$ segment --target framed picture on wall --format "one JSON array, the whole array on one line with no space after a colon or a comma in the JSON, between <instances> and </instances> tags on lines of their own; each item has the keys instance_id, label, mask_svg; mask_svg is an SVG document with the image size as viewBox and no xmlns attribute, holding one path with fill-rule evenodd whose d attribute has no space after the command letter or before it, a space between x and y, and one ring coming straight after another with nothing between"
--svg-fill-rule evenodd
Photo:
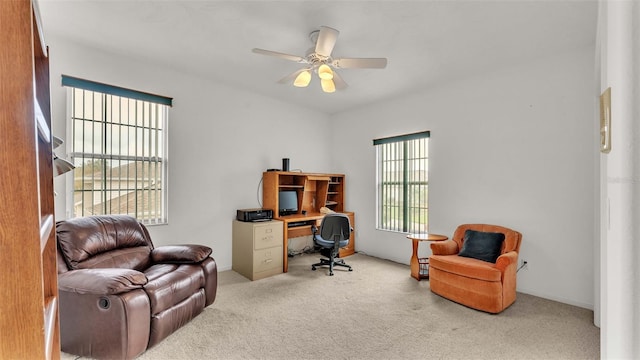
<instances>
[{"instance_id":1,"label":"framed picture on wall","mask_svg":"<svg viewBox=\"0 0 640 360\"><path fill-rule=\"evenodd\" d=\"M611 88L609 87L601 94L600 99L600 149L602 153L609 153L611 150Z\"/></svg>"}]
</instances>

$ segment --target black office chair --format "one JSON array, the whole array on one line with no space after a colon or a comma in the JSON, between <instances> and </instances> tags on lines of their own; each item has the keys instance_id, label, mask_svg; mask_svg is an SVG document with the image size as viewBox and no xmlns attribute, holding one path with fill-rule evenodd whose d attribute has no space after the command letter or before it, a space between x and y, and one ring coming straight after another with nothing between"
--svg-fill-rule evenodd
<instances>
[{"instance_id":1,"label":"black office chair","mask_svg":"<svg viewBox=\"0 0 640 360\"><path fill-rule=\"evenodd\" d=\"M320 258L320 262L312 265L312 270L315 271L317 266L329 266L329 275L334 276L333 270L334 266L346 267L349 271L353 271L350 265L345 264L343 259L335 259L339 257L339 249L348 246L352 230L348 216L338 213L331 213L324 216L321 223L319 234L317 234L318 230L316 226L312 226L312 230L314 242L321 250L320 253L329 259Z\"/></svg>"}]
</instances>

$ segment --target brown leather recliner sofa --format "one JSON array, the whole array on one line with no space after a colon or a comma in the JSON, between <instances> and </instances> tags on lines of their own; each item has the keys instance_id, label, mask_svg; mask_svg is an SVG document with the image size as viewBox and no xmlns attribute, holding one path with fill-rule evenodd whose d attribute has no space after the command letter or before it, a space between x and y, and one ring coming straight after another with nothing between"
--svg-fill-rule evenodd
<instances>
[{"instance_id":1,"label":"brown leather recliner sofa","mask_svg":"<svg viewBox=\"0 0 640 360\"><path fill-rule=\"evenodd\" d=\"M432 255L429 259L429 279L431 291L443 297L475 309L491 313L499 313L515 302L516 298L516 279L518 254L522 238L522 234L516 231L502 226L483 224L465 224L457 227L452 239L431 244Z\"/></svg>"},{"instance_id":2,"label":"brown leather recliner sofa","mask_svg":"<svg viewBox=\"0 0 640 360\"><path fill-rule=\"evenodd\" d=\"M217 267L209 247L198 245L183 245L154 247L146 227L132 217L120 215L103 215L61 221L57 223L58 254L58 277L61 343L62 352L94 358L129 359L136 357L165 338L198 315L215 300L217 289Z\"/></svg>"}]
</instances>

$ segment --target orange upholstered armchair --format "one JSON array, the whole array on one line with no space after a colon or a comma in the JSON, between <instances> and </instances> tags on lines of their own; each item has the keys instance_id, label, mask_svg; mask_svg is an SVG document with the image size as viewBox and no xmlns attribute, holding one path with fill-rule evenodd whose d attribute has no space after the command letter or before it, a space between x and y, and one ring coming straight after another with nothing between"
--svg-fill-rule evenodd
<instances>
[{"instance_id":1,"label":"orange upholstered armchair","mask_svg":"<svg viewBox=\"0 0 640 360\"><path fill-rule=\"evenodd\" d=\"M429 271L431 291L441 296L469 307L491 313L499 313L512 304L516 298L516 278L518 255L522 237L521 233L501 226L481 224L464 224L457 228L452 239L431 244L432 255L429 259Z\"/></svg>"}]
</instances>

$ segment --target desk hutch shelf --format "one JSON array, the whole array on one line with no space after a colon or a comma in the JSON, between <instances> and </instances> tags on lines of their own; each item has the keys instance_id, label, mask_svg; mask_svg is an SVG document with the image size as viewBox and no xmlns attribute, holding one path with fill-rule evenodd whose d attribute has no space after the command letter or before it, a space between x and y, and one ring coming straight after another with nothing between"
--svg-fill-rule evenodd
<instances>
[{"instance_id":1,"label":"desk hutch shelf","mask_svg":"<svg viewBox=\"0 0 640 360\"><path fill-rule=\"evenodd\" d=\"M338 211L337 208L343 209L344 199L344 176L331 176L328 183L328 187L327 198L325 202L325 206L335 211Z\"/></svg>"},{"instance_id":2,"label":"desk hutch shelf","mask_svg":"<svg viewBox=\"0 0 640 360\"><path fill-rule=\"evenodd\" d=\"M328 174L272 171L263 173L263 207L274 211L274 215L278 217L277 210L279 209L278 194L280 190L292 190L297 192L298 198L298 214L302 214L303 210L307 213L319 213L322 207L326 207L337 212L344 212L344 184L345 176L342 174Z\"/></svg>"}]
</instances>

